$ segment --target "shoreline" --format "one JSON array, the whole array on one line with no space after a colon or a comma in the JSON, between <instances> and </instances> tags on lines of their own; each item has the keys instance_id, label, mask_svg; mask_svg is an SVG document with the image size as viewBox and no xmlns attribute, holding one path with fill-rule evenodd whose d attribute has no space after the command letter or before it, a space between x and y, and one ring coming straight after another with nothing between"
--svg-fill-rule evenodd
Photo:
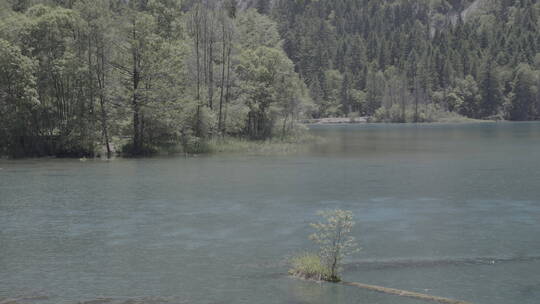
<instances>
[{"instance_id":1,"label":"shoreline","mask_svg":"<svg viewBox=\"0 0 540 304\"><path fill-rule=\"evenodd\" d=\"M99 150L96 157L66 156L51 155L39 156L17 157L10 157L6 155L0 155L0 161L39 159L77 159L81 161L98 160L106 160L138 158L142 159L163 156L171 156L194 157L222 154L237 154L242 153L252 155L279 155L296 153L310 145L323 142L325 139L307 132L295 136L283 138L277 137L263 141L250 139L233 137L219 138L211 138L206 143L207 147L203 151L196 153L187 153L183 151L181 147L173 147L158 149L157 153L151 155L135 157L113 152L113 156L109 159L106 158L105 148ZM485 120L469 119L456 121L452 120L447 121L425 122L418 123L410 122L403 123L389 122L371 122L363 120L351 122L349 118L320 119L300 120L297 122L309 130L309 127L326 126L369 125L417 125L421 126L448 125L485 124L540 123L540 121L519 121L497 120Z\"/></svg>"},{"instance_id":2,"label":"shoreline","mask_svg":"<svg viewBox=\"0 0 540 304\"><path fill-rule=\"evenodd\" d=\"M358 124L391 124L395 125L410 124L456 124L479 123L489 123L508 122L512 122L514 121L500 120L485 120L468 118L452 119L442 119L438 121L428 122L396 122L374 121L369 121L372 120L368 117L358 117L356 118L330 118L308 119L301 120L298 122L307 125L344 125L351 124L349 125Z\"/></svg>"},{"instance_id":3,"label":"shoreline","mask_svg":"<svg viewBox=\"0 0 540 304\"><path fill-rule=\"evenodd\" d=\"M200 152L187 152L179 145L172 147L157 149L156 153L150 155L138 156L125 155L120 152L113 151L111 158L107 158L103 152L97 153L95 157L63 156L48 155L44 156L16 157L11 157L4 155L0 155L0 161L8 161L27 160L31 159L40 160L55 159L78 160L82 162L97 160L110 161L117 159L140 159L171 156L174 157L198 157L228 154L261 155L284 155L298 153L310 145L320 143L325 140L321 137L307 133L292 137L281 138L277 137L272 139L264 140L251 140L243 138L228 137L224 138L212 138L205 142L204 147Z\"/></svg>"}]
</instances>

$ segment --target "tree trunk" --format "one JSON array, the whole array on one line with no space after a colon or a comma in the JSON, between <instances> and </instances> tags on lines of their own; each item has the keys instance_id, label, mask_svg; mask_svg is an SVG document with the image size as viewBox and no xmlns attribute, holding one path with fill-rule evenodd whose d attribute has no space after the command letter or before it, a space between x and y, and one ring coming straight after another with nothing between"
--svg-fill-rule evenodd
<instances>
[{"instance_id":1,"label":"tree trunk","mask_svg":"<svg viewBox=\"0 0 540 304\"><path fill-rule=\"evenodd\" d=\"M219 107L218 124L218 128L219 132L222 132L222 127L223 120L222 122L223 100L224 96L225 76L225 70L226 64L225 60L226 54L226 45L225 20L223 20L222 29L222 56L221 60L222 64L221 79L221 85L220 96Z\"/></svg>"},{"instance_id":2,"label":"tree trunk","mask_svg":"<svg viewBox=\"0 0 540 304\"><path fill-rule=\"evenodd\" d=\"M332 258L331 273L331 280L339 281L338 280L337 271L340 252L341 238L341 229L342 228L338 229L336 237L333 244L334 250ZM340 226L339 223L338 226Z\"/></svg>"},{"instance_id":3,"label":"tree trunk","mask_svg":"<svg viewBox=\"0 0 540 304\"><path fill-rule=\"evenodd\" d=\"M287 120L289 115L287 113L285 116L283 125L282 130L282 141L285 137L286 132Z\"/></svg>"},{"instance_id":4,"label":"tree trunk","mask_svg":"<svg viewBox=\"0 0 540 304\"><path fill-rule=\"evenodd\" d=\"M223 136L225 136L226 130L227 113L230 95L230 80L231 60L231 55L232 47L230 41L228 45L227 64L227 76L226 83L225 104L225 113L223 123Z\"/></svg>"},{"instance_id":5,"label":"tree trunk","mask_svg":"<svg viewBox=\"0 0 540 304\"><path fill-rule=\"evenodd\" d=\"M196 50L197 78L197 93L196 97L197 103L196 118L196 122L195 133L198 138L201 134L200 111L200 80L201 76L200 65L200 22L199 13L198 11L195 27L195 46Z\"/></svg>"},{"instance_id":6,"label":"tree trunk","mask_svg":"<svg viewBox=\"0 0 540 304\"><path fill-rule=\"evenodd\" d=\"M210 33L208 48L208 95L209 93L208 100L208 105L210 109L213 109L213 97L214 93L213 62L213 43L214 45L213 37L213 33Z\"/></svg>"},{"instance_id":7,"label":"tree trunk","mask_svg":"<svg viewBox=\"0 0 540 304\"><path fill-rule=\"evenodd\" d=\"M140 109L136 96L134 96L133 99L133 129L134 133L133 138L133 148L132 152L135 156L136 155L140 154L142 146L141 142L140 133Z\"/></svg>"},{"instance_id":8,"label":"tree trunk","mask_svg":"<svg viewBox=\"0 0 540 304\"><path fill-rule=\"evenodd\" d=\"M132 153L135 155L139 155L141 153L142 149L140 118L140 107L138 90L140 79L139 57L138 50L134 49L133 52L133 74L132 78L133 92L132 102L133 114L133 149ZM135 29L133 32L134 37L136 37Z\"/></svg>"},{"instance_id":9,"label":"tree trunk","mask_svg":"<svg viewBox=\"0 0 540 304\"><path fill-rule=\"evenodd\" d=\"M104 139L107 153L107 158L110 159L111 157L111 150L109 137L107 115L106 107L105 84L105 54L103 45L100 45L97 50L99 59L99 61L97 64L98 70L96 68L99 93L100 108L101 116L102 135Z\"/></svg>"},{"instance_id":10,"label":"tree trunk","mask_svg":"<svg viewBox=\"0 0 540 304\"><path fill-rule=\"evenodd\" d=\"M104 138L107 154L107 158L110 159L111 157L111 150L110 146L108 130L107 121L107 115L105 107L105 98L102 93L101 95L100 93L100 98L101 118L102 130L102 134Z\"/></svg>"}]
</instances>

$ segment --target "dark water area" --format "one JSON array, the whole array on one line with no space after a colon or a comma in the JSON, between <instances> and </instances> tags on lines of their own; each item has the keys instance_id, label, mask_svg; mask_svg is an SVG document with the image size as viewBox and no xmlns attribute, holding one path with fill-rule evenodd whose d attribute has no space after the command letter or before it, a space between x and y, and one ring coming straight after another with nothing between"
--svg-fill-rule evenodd
<instances>
[{"instance_id":1,"label":"dark water area","mask_svg":"<svg viewBox=\"0 0 540 304\"><path fill-rule=\"evenodd\" d=\"M192 158L177 157L80 161L72 160L36 159L0 162L0 299L22 297L20 303L75 303L100 299L96 302L119 303L425 303L417 300L385 295L345 286L301 281L287 277L287 257L313 247L307 237L311 232L309 223L317 220L316 210L339 208L353 211L358 222L353 231L362 246L361 252L347 260L344 275L345 280L432 294L481 304L540 303L540 123L487 123L473 124L312 126L310 131L326 140L297 153L286 155L258 155L224 154Z\"/></svg>"}]
</instances>

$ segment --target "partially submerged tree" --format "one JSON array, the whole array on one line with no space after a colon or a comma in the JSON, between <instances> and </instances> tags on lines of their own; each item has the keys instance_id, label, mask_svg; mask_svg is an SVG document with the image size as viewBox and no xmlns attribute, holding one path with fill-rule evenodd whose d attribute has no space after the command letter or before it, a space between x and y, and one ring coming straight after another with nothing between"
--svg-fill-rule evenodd
<instances>
[{"instance_id":1,"label":"partially submerged tree","mask_svg":"<svg viewBox=\"0 0 540 304\"><path fill-rule=\"evenodd\" d=\"M318 215L322 216L325 220L324 222L314 223L310 225L318 231L311 235L310 239L321 246L319 254L323 262L330 270L330 281L340 281L339 274L342 269L342 262L345 257L357 252L358 247L354 237L350 235L355 222L353 220L353 213L350 211L346 211L339 209L329 211L319 211Z\"/></svg>"},{"instance_id":2,"label":"partially submerged tree","mask_svg":"<svg viewBox=\"0 0 540 304\"><path fill-rule=\"evenodd\" d=\"M324 218L324 222L312 223L311 226L316 229L316 232L310 236L310 239L320 246L318 255L310 254L304 254L292 259L293 268L289 273L308 279L314 279L335 282L341 281L339 274L342 270L342 263L344 258L359 251L355 238L351 235L352 229L355 224L352 212L339 209L320 212L316 213Z\"/></svg>"}]
</instances>

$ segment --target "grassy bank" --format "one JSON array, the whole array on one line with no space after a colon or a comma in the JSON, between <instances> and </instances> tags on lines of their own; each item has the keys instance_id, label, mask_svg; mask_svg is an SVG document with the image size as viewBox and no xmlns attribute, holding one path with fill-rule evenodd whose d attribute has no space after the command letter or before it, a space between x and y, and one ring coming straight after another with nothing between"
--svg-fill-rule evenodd
<instances>
[{"instance_id":1,"label":"grassy bank","mask_svg":"<svg viewBox=\"0 0 540 304\"><path fill-rule=\"evenodd\" d=\"M392 107L382 107L377 110L373 116L368 119L369 122L398 123L460 123L483 122L490 121L488 120L481 120L469 118L452 111L448 111L440 107L441 106L429 105L420 107L416 112L413 107L402 108L397 105L393 105Z\"/></svg>"}]
</instances>

